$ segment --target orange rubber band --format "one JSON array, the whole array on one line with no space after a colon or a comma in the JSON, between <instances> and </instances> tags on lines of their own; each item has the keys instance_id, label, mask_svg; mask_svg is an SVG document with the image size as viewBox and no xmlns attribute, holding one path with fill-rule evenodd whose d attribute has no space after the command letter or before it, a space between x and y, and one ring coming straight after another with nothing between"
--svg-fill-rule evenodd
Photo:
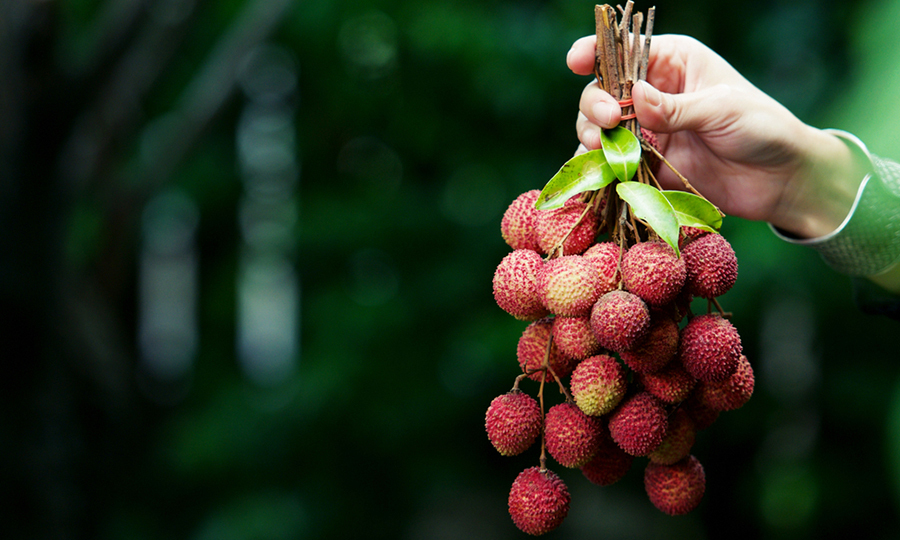
<instances>
[{"instance_id":1,"label":"orange rubber band","mask_svg":"<svg viewBox=\"0 0 900 540\"><path fill-rule=\"evenodd\" d=\"M617 103L623 108L633 106L633 98L628 98ZM636 118L636 113L632 112L632 113L625 115L621 115L621 120L627 120Z\"/></svg>"}]
</instances>

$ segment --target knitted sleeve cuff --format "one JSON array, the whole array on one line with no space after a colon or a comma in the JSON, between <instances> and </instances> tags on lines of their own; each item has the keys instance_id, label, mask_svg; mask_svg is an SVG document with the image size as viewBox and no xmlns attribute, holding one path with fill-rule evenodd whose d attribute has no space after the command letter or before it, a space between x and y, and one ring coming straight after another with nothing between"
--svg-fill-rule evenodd
<instances>
[{"instance_id":1,"label":"knitted sleeve cuff","mask_svg":"<svg viewBox=\"0 0 900 540\"><path fill-rule=\"evenodd\" d=\"M840 273L852 276L873 276L890 269L900 258L900 164L872 155L861 141L851 134L836 130L828 131L859 147L871 161L873 173L868 174L860 185L854 202L849 213L838 228L827 235L810 239L798 239L772 226L773 233L787 242L811 247L819 252L827 264Z\"/></svg>"}]
</instances>

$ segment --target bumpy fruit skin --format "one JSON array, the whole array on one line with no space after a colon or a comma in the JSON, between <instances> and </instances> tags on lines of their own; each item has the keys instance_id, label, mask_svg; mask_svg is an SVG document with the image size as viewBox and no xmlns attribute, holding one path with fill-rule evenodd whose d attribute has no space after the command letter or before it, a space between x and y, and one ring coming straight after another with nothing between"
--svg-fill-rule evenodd
<instances>
[{"instance_id":1,"label":"bumpy fruit skin","mask_svg":"<svg viewBox=\"0 0 900 540\"><path fill-rule=\"evenodd\" d=\"M736 371L742 351L740 336L732 324L718 314L706 314L693 317L682 330L679 348L679 356L684 367L693 377L705 382L717 382L726 380Z\"/></svg>"},{"instance_id":2,"label":"bumpy fruit skin","mask_svg":"<svg viewBox=\"0 0 900 540\"><path fill-rule=\"evenodd\" d=\"M687 412L693 419L696 431L701 431L706 429L712 425L718 418L721 412L711 408L700 400L696 391L682 403L681 408Z\"/></svg>"},{"instance_id":3,"label":"bumpy fruit skin","mask_svg":"<svg viewBox=\"0 0 900 540\"><path fill-rule=\"evenodd\" d=\"M656 306L661 306L669 303L674 300L683 287L686 277L686 272L684 260L676 256L674 251L667 243L660 241L637 243L627 251L622 260L622 275L626 289L640 297L649 304Z\"/></svg>"},{"instance_id":4,"label":"bumpy fruit skin","mask_svg":"<svg viewBox=\"0 0 900 540\"><path fill-rule=\"evenodd\" d=\"M662 404L657 398L646 392L640 392L625 400L611 415L609 419L609 432L613 440L626 452L635 456L646 456L657 448L665 437L668 429L667 413Z\"/></svg>"},{"instance_id":5,"label":"bumpy fruit skin","mask_svg":"<svg viewBox=\"0 0 900 540\"><path fill-rule=\"evenodd\" d=\"M682 402L689 397L697 384L697 380L686 371L678 361L673 361L662 369L653 373L639 374L639 379L645 390L667 404L674 404Z\"/></svg>"},{"instance_id":6,"label":"bumpy fruit skin","mask_svg":"<svg viewBox=\"0 0 900 540\"><path fill-rule=\"evenodd\" d=\"M599 350L600 346L591 328L589 317L554 317L552 331L554 343L564 355L577 360L581 360L595 354Z\"/></svg>"},{"instance_id":7,"label":"bumpy fruit skin","mask_svg":"<svg viewBox=\"0 0 900 540\"><path fill-rule=\"evenodd\" d=\"M502 259L495 272L493 279L493 293L498 306L517 319L530 321L546 316L548 313L539 294L538 279L539 274L544 265L543 259L537 252L526 249L519 249L508 254Z\"/></svg>"},{"instance_id":8,"label":"bumpy fruit skin","mask_svg":"<svg viewBox=\"0 0 900 540\"><path fill-rule=\"evenodd\" d=\"M538 245L541 251L546 254L550 253L565 236L562 248L562 255L569 255L580 254L587 250L594 242L598 221L597 216L590 210L585 211L589 206L585 203L581 202L576 195L564 205L556 209L545 211L537 211L535 219L535 234ZM574 225L574 230L569 234Z\"/></svg>"},{"instance_id":9,"label":"bumpy fruit skin","mask_svg":"<svg viewBox=\"0 0 900 540\"><path fill-rule=\"evenodd\" d=\"M648 456L652 462L666 465L673 464L688 456L696 438L696 430L693 420L687 412L681 409L676 409L669 417L669 425L666 436L660 445L652 452Z\"/></svg>"},{"instance_id":10,"label":"bumpy fruit skin","mask_svg":"<svg viewBox=\"0 0 900 540\"><path fill-rule=\"evenodd\" d=\"M635 295L626 291L614 290L601 296L592 309L591 316L591 326L601 346L615 352L625 351L633 347L648 330L650 325L650 312L645 302Z\"/></svg>"},{"instance_id":11,"label":"bumpy fruit skin","mask_svg":"<svg viewBox=\"0 0 900 540\"><path fill-rule=\"evenodd\" d=\"M625 452L606 434L601 439L600 447L592 459L581 467L582 474L592 483L601 486L612 485L623 477L630 468L635 458L631 455Z\"/></svg>"},{"instance_id":12,"label":"bumpy fruit skin","mask_svg":"<svg viewBox=\"0 0 900 540\"><path fill-rule=\"evenodd\" d=\"M540 193L536 188L521 194L512 202L503 215L501 222L501 235L508 245L514 249L528 249L536 251L540 251L534 231L536 212L535 204Z\"/></svg>"},{"instance_id":13,"label":"bumpy fruit skin","mask_svg":"<svg viewBox=\"0 0 900 540\"><path fill-rule=\"evenodd\" d=\"M544 438L547 450L554 459L562 466L571 468L580 467L589 461L599 448L600 438L603 433L603 426L598 419L585 415L576 405L566 402L554 406L547 413L545 419Z\"/></svg>"},{"instance_id":14,"label":"bumpy fruit skin","mask_svg":"<svg viewBox=\"0 0 900 540\"><path fill-rule=\"evenodd\" d=\"M645 470L644 479L645 489L650 500L659 510L670 515L683 515L688 513L698 506L703 496L705 489L705 475L702 465L694 456L689 456L674 464L665 465L649 462Z\"/></svg>"},{"instance_id":15,"label":"bumpy fruit skin","mask_svg":"<svg viewBox=\"0 0 900 540\"><path fill-rule=\"evenodd\" d=\"M723 382L701 383L697 389L697 397L704 404L717 411L730 411L740 408L749 400L753 393L755 382L754 373L751 365L746 356L741 355L736 372Z\"/></svg>"},{"instance_id":16,"label":"bumpy fruit skin","mask_svg":"<svg viewBox=\"0 0 900 540\"><path fill-rule=\"evenodd\" d=\"M520 391L514 391L494 398L488 408L485 421L486 430L489 440L502 456L512 456L520 454L529 448L540 434L542 426L541 410L536 400L529 395Z\"/></svg>"},{"instance_id":17,"label":"bumpy fruit skin","mask_svg":"<svg viewBox=\"0 0 900 540\"><path fill-rule=\"evenodd\" d=\"M690 242L682 252L687 274L685 286L696 296L704 298L714 298L726 293L734 284L737 278L738 266L736 254L727 240L720 234L708 234Z\"/></svg>"},{"instance_id":18,"label":"bumpy fruit skin","mask_svg":"<svg viewBox=\"0 0 900 540\"><path fill-rule=\"evenodd\" d=\"M620 273L618 268L620 256L620 249L618 245L613 242L608 241L594 244L583 253L583 257L594 265L600 277L600 286L601 294L611 291L617 288L620 280Z\"/></svg>"},{"instance_id":19,"label":"bumpy fruit skin","mask_svg":"<svg viewBox=\"0 0 900 540\"><path fill-rule=\"evenodd\" d=\"M566 486L557 474L547 469L542 471L539 467L532 467L520 473L513 482L510 492L508 502L509 513L516 526L525 533L532 535L542 535L558 527L568 514L571 498Z\"/></svg>"},{"instance_id":20,"label":"bumpy fruit skin","mask_svg":"<svg viewBox=\"0 0 900 540\"><path fill-rule=\"evenodd\" d=\"M523 372L535 371L528 376L533 380L542 381L543 373L537 370L542 367L552 333L553 319L548 317L533 322L526 327L517 344L517 356L519 364ZM550 344L549 364L559 378L563 378L569 376L574 368L577 361L562 354L555 344ZM545 378L552 381L552 376L548 373Z\"/></svg>"},{"instance_id":21,"label":"bumpy fruit skin","mask_svg":"<svg viewBox=\"0 0 900 540\"><path fill-rule=\"evenodd\" d=\"M579 255L568 255L548 260L541 268L537 275L538 291L544 306L552 313L559 316L575 317L588 315L593 305L600 296L600 277L593 265Z\"/></svg>"},{"instance_id":22,"label":"bumpy fruit skin","mask_svg":"<svg viewBox=\"0 0 900 540\"><path fill-rule=\"evenodd\" d=\"M573 399L582 412L590 416L600 416L613 410L622 400L627 389L627 384L624 371L614 357L606 355L595 355L580 362L572 373L570 384Z\"/></svg>"},{"instance_id":23,"label":"bumpy fruit skin","mask_svg":"<svg viewBox=\"0 0 900 540\"><path fill-rule=\"evenodd\" d=\"M661 369L673 359L678 352L679 332L677 323L671 318L660 312L651 313L651 323L648 331L633 347L620 353L621 358L630 368L639 373L652 373Z\"/></svg>"}]
</instances>

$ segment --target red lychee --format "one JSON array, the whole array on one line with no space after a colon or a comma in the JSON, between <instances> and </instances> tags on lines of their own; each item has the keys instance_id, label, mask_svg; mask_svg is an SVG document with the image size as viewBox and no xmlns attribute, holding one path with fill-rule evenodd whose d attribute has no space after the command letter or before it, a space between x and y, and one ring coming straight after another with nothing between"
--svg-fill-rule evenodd
<instances>
[{"instance_id":1,"label":"red lychee","mask_svg":"<svg viewBox=\"0 0 900 540\"><path fill-rule=\"evenodd\" d=\"M593 330L602 347L615 352L620 352L632 348L648 330L650 325L650 312L643 300L631 293L619 290L614 290L601 296L592 309L590 322Z\"/></svg>"},{"instance_id":2,"label":"red lychee","mask_svg":"<svg viewBox=\"0 0 900 540\"><path fill-rule=\"evenodd\" d=\"M695 428L698 432L706 429L712 425L718 418L720 412L711 408L699 399L696 391L682 402L681 409L685 410L690 415L694 422Z\"/></svg>"},{"instance_id":3,"label":"red lychee","mask_svg":"<svg viewBox=\"0 0 900 540\"><path fill-rule=\"evenodd\" d=\"M693 420L687 412L681 409L676 409L669 417L669 424L666 436L658 447L647 456L653 463L668 464L673 464L688 456L695 442L696 432Z\"/></svg>"},{"instance_id":4,"label":"red lychee","mask_svg":"<svg viewBox=\"0 0 900 540\"><path fill-rule=\"evenodd\" d=\"M600 438L603 433L603 426L598 419L586 415L574 404L567 402L553 406L547 413L545 417L544 439L547 451L559 464L570 468L582 466L590 460L599 448Z\"/></svg>"},{"instance_id":5,"label":"red lychee","mask_svg":"<svg viewBox=\"0 0 900 540\"><path fill-rule=\"evenodd\" d=\"M600 416L613 410L623 398L627 389L627 384L624 371L615 358L603 354L590 357L580 362L572 373L570 384L573 399L580 409L589 416Z\"/></svg>"},{"instance_id":6,"label":"red lychee","mask_svg":"<svg viewBox=\"0 0 900 540\"><path fill-rule=\"evenodd\" d=\"M538 467L532 467L520 473L513 482L510 492L508 502L510 516L517 527L525 533L533 535L540 535L548 532L558 527L568 514L570 502L570 495L565 484L558 475L548 469L542 470Z\"/></svg>"},{"instance_id":7,"label":"red lychee","mask_svg":"<svg viewBox=\"0 0 900 540\"><path fill-rule=\"evenodd\" d=\"M682 330L679 348L679 357L686 370L694 377L705 382L714 382L727 380L735 371L742 351L740 336L734 326L727 320L716 313L694 316Z\"/></svg>"},{"instance_id":8,"label":"red lychee","mask_svg":"<svg viewBox=\"0 0 900 540\"><path fill-rule=\"evenodd\" d=\"M685 264L682 258L677 257L673 249L663 241L652 241L635 244L625 254L622 261L622 275L626 289L640 297L650 305L661 306L674 300L683 287L686 276Z\"/></svg>"},{"instance_id":9,"label":"red lychee","mask_svg":"<svg viewBox=\"0 0 900 540\"><path fill-rule=\"evenodd\" d=\"M552 333L554 342L563 354L577 360L583 359L596 353L600 347L591 327L589 316L582 317L556 317L553 322Z\"/></svg>"},{"instance_id":10,"label":"red lychee","mask_svg":"<svg viewBox=\"0 0 900 540\"><path fill-rule=\"evenodd\" d=\"M687 274L686 285L695 296L706 298L714 298L726 293L734 284L737 278L738 268L737 258L733 249L727 240L720 234L708 234L690 242L682 252Z\"/></svg>"},{"instance_id":11,"label":"red lychee","mask_svg":"<svg viewBox=\"0 0 900 540\"><path fill-rule=\"evenodd\" d=\"M538 290L538 275L544 263L540 255L534 251L526 249L520 249L510 253L502 259L495 272L493 279L493 291L494 297L499 307L519 320L533 320L547 315L548 311L544 306Z\"/></svg>"},{"instance_id":12,"label":"red lychee","mask_svg":"<svg viewBox=\"0 0 900 540\"><path fill-rule=\"evenodd\" d=\"M568 255L547 261L537 274L539 294L544 306L552 313L559 316L577 317L589 314L592 306L600 296L600 277L593 265L579 255Z\"/></svg>"},{"instance_id":13,"label":"red lychee","mask_svg":"<svg viewBox=\"0 0 900 540\"><path fill-rule=\"evenodd\" d=\"M679 330L675 321L662 312L653 312L651 316L651 321L649 329L643 337L630 349L619 352L622 359L633 371L640 373L653 373L664 367L676 354L678 350Z\"/></svg>"},{"instance_id":14,"label":"red lychee","mask_svg":"<svg viewBox=\"0 0 900 540\"><path fill-rule=\"evenodd\" d=\"M611 291L617 288L620 280L619 263L620 257L620 249L618 245L612 242L607 241L594 244L583 253L583 257L593 264L596 268L600 276L600 286L601 294Z\"/></svg>"},{"instance_id":15,"label":"red lychee","mask_svg":"<svg viewBox=\"0 0 900 540\"><path fill-rule=\"evenodd\" d=\"M536 400L527 394L520 391L513 391L493 399L486 413L485 424L488 438L501 455L512 456L520 454L529 448L540 434L542 426L541 410Z\"/></svg>"},{"instance_id":16,"label":"red lychee","mask_svg":"<svg viewBox=\"0 0 900 540\"><path fill-rule=\"evenodd\" d=\"M609 419L609 432L614 441L626 452L635 456L645 456L657 448L665 437L668 427L668 422L666 410L658 399L646 392L640 392L626 399L611 415Z\"/></svg>"},{"instance_id":17,"label":"red lychee","mask_svg":"<svg viewBox=\"0 0 900 540\"><path fill-rule=\"evenodd\" d=\"M640 374L639 379L645 390L667 404L679 403L688 398L697 383L696 379L688 373L678 361L672 361L662 369L653 373Z\"/></svg>"},{"instance_id":18,"label":"red lychee","mask_svg":"<svg viewBox=\"0 0 900 540\"><path fill-rule=\"evenodd\" d=\"M543 253L550 254L562 242L562 253L555 253L559 255L568 255L581 254L594 243L599 218L591 210L588 204L581 202L578 197L572 197L564 206L551 210L537 212L535 219L535 234L538 245Z\"/></svg>"},{"instance_id":19,"label":"red lychee","mask_svg":"<svg viewBox=\"0 0 900 540\"><path fill-rule=\"evenodd\" d=\"M701 382L696 391L698 400L712 409L719 411L728 411L740 408L749 400L753 393L755 382L754 373L751 365L746 356L741 355L735 372L727 380L720 382Z\"/></svg>"},{"instance_id":20,"label":"red lychee","mask_svg":"<svg viewBox=\"0 0 900 540\"><path fill-rule=\"evenodd\" d=\"M563 378L571 374L577 361L562 354L554 343L550 343L552 335L553 318L548 317L533 322L526 327L517 344L517 356L519 364L523 372L532 372L529 376L532 380L541 381L544 375L540 369L543 365L544 359L548 352L548 343L550 344L548 363L558 377ZM553 377L547 372L546 380L552 381Z\"/></svg>"},{"instance_id":21,"label":"red lychee","mask_svg":"<svg viewBox=\"0 0 900 540\"><path fill-rule=\"evenodd\" d=\"M591 483L601 486L608 486L620 480L630 468L635 458L631 455L625 452L610 438L608 433L601 437L600 447L591 460L580 468L583 474Z\"/></svg>"},{"instance_id":22,"label":"red lychee","mask_svg":"<svg viewBox=\"0 0 900 540\"><path fill-rule=\"evenodd\" d=\"M534 231L536 211L535 204L540 192L537 188L521 194L512 202L503 215L501 222L501 235L508 245L514 249L528 249L536 251L540 251Z\"/></svg>"},{"instance_id":23,"label":"red lychee","mask_svg":"<svg viewBox=\"0 0 900 540\"><path fill-rule=\"evenodd\" d=\"M661 511L670 515L682 515L688 513L699 505L705 490L705 475L702 465L694 456L689 456L674 464L666 465L649 462L644 472L644 483L646 492L651 502Z\"/></svg>"}]
</instances>

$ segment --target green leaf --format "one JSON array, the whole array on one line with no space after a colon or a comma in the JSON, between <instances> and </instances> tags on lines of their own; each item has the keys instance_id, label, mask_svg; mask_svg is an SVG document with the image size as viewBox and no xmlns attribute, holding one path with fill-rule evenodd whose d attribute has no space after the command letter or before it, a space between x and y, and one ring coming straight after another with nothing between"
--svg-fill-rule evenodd
<instances>
[{"instance_id":1,"label":"green leaf","mask_svg":"<svg viewBox=\"0 0 900 540\"><path fill-rule=\"evenodd\" d=\"M722 215L714 205L705 199L692 193L681 191L661 191L675 211L679 226L688 226L698 228L711 232L715 232L722 226Z\"/></svg>"},{"instance_id":2,"label":"green leaf","mask_svg":"<svg viewBox=\"0 0 900 540\"><path fill-rule=\"evenodd\" d=\"M678 242L680 229L675 210L664 195L655 187L637 182L630 181L621 183L616 186L618 195L630 205L635 215L644 221L665 241L673 248L677 256L679 256Z\"/></svg>"},{"instance_id":3,"label":"green leaf","mask_svg":"<svg viewBox=\"0 0 900 540\"><path fill-rule=\"evenodd\" d=\"M562 206L569 198L580 193L601 189L617 178L606 161L604 154L601 150L594 150L574 157L567 161L545 186L538 197L534 207L540 210L551 210Z\"/></svg>"},{"instance_id":4,"label":"green leaf","mask_svg":"<svg viewBox=\"0 0 900 540\"><path fill-rule=\"evenodd\" d=\"M607 161L618 179L623 182L631 180L638 168L641 156L641 149L640 142L631 131L621 126L618 126L610 130L601 130L601 145Z\"/></svg>"}]
</instances>

